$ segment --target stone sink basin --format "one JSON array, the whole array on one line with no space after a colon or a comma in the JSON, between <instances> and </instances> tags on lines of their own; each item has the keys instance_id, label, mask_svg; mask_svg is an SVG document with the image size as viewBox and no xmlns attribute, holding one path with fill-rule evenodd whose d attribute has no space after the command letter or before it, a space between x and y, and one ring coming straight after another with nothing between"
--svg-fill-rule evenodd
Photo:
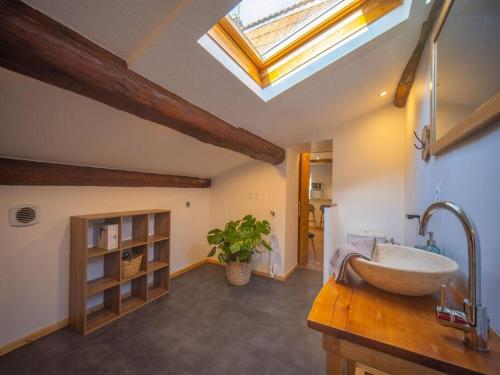
<instances>
[{"instance_id":1,"label":"stone sink basin","mask_svg":"<svg viewBox=\"0 0 500 375\"><path fill-rule=\"evenodd\" d=\"M352 258L349 263L357 274L371 285L386 291L397 294L411 296L421 296L431 294L440 289L441 284L452 282L458 270L458 264L450 258L427 251L404 246L381 243L377 243L373 252L372 261L359 258Z\"/></svg>"}]
</instances>

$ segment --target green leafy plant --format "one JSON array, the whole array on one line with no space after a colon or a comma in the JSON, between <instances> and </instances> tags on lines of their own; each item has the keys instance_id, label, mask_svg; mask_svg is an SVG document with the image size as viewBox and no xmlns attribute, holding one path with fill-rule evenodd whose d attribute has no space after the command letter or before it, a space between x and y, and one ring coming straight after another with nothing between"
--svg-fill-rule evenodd
<instances>
[{"instance_id":1,"label":"green leafy plant","mask_svg":"<svg viewBox=\"0 0 500 375\"><path fill-rule=\"evenodd\" d=\"M231 221L226 224L224 230L214 229L208 232L207 239L208 243L213 246L207 256L212 258L216 253L217 249L221 250L218 256L219 263L238 262L250 262L254 253L260 253L266 250L272 251L270 244L261 237L269 235L271 230L270 223L266 220L259 221L251 215L247 215L240 220Z\"/></svg>"}]
</instances>

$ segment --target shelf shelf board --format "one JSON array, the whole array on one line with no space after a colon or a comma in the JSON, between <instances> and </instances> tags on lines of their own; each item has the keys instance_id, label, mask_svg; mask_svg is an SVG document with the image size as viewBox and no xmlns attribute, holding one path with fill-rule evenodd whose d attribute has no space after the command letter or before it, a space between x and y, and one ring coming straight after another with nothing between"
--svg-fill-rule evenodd
<instances>
[{"instance_id":1,"label":"shelf shelf board","mask_svg":"<svg viewBox=\"0 0 500 375\"><path fill-rule=\"evenodd\" d=\"M146 303L147 302L142 299L134 296L128 296L130 297L123 298L121 302L122 310L122 315L129 313L140 307Z\"/></svg>"},{"instance_id":2,"label":"shelf shelf board","mask_svg":"<svg viewBox=\"0 0 500 375\"><path fill-rule=\"evenodd\" d=\"M126 240L122 241L122 245L121 248L123 249L127 249L147 244L147 240L143 240L131 239L130 240Z\"/></svg>"},{"instance_id":3,"label":"shelf shelf board","mask_svg":"<svg viewBox=\"0 0 500 375\"><path fill-rule=\"evenodd\" d=\"M120 316L111 311L104 308L92 313L87 316L86 329L85 333L89 333L118 318Z\"/></svg>"},{"instance_id":4,"label":"shelf shelf board","mask_svg":"<svg viewBox=\"0 0 500 375\"><path fill-rule=\"evenodd\" d=\"M82 215L76 215L72 217L82 219L91 220L102 219L119 218L129 216L145 215L149 214L160 213L169 213L171 210L154 209L149 210L138 210L134 211L116 212L112 212L96 214Z\"/></svg>"},{"instance_id":5,"label":"shelf shelf board","mask_svg":"<svg viewBox=\"0 0 500 375\"><path fill-rule=\"evenodd\" d=\"M145 271L141 270L140 272L135 275L131 277L127 278L122 278L121 282L122 284L132 280L139 277L146 275L148 273Z\"/></svg>"},{"instance_id":6,"label":"shelf shelf board","mask_svg":"<svg viewBox=\"0 0 500 375\"><path fill-rule=\"evenodd\" d=\"M169 264L167 262L159 261L152 261L148 263L148 273L152 272L168 267Z\"/></svg>"},{"instance_id":7,"label":"shelf shelf board","mask_svg":"<svg viewBox=\"0 0 500 375\"><path fill-rule=\"evenodd\" d=\"M106 276L104 277L98 278L87 282L87 296L90 296L97 293L105 290L111 288L120 284L120 282L116 280Z\"/></svg>"},{"instance_id":8,"label":"shelf shelf board","mask_svg":"<svg viewBox=\"0 0 500 375\"><path fill-rule=\"evenodd\" d=\"M120 251L120 248L118 248L107 250L95 247L93 247L87 249L87 254L88 258L94 257L101 256L112 253Z\"/></svg>"},{"instance_id":9,"label":"shelf shelf board","mask_svg":"<svg viewBox=\"0 0 500 375\"><path fill-rule=\"evenodd\" d=\"M156 299L168 293L168 290L160 287L149 287L148 292L148 302Z\"/></svg>"},{"instance_id":10,"label":"shelf shelf board","mask_svg":"<svg viewBox=\"0 0 500 375\"><path fill-rule=\"evenodd\" d=\"M168 236L156 234L152 234L154 235L148 235L148 242L151 243L157 242L165 240L167 240L171 237Z\"/></svg>"}]
</instances>

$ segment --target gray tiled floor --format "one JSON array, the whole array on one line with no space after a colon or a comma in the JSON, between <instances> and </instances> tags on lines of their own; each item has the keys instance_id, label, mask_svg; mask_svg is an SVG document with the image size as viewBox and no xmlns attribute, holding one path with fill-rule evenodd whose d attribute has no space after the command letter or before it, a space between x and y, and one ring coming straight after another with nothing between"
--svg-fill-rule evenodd
<instances>
[{"instance_id":1,"label":"gray tiled floor","mask_svg":"<svg viewBox=\"0 0 500 375\"><path fill-rule=\"evenodd\" d=\"M205 265L171 281L171 295L160 299L109 325L88 336L84 337L64 329L0 358L0 374L200 374L287 374L324 374L325 363L320 334L306 327L306 320L311 304L321 285L321 274L316 271L300 269L285 283L254 276L251 283L244 287L231 287L225 280L224 268L213 265Z\"/></svg>"}]
</instances>

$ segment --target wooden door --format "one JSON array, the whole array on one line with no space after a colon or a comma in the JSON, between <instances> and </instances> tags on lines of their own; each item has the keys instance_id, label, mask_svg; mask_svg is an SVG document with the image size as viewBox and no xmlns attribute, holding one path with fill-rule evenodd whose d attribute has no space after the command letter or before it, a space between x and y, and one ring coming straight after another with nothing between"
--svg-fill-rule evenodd
<instances>
[{"instance_id":1,"label":"wooden door","mask_svg":"<svg viewBox=\"0 0 500 375\"><path fill-rule=\"evenodd\" d=\"M304 153L300 156L299 179L299 241L298 262L300 266L306 266L308 262L308 242L309 212L308 208L309 204L309 190L310 168L310 153Z\"/></svg>"}]
</instances>

